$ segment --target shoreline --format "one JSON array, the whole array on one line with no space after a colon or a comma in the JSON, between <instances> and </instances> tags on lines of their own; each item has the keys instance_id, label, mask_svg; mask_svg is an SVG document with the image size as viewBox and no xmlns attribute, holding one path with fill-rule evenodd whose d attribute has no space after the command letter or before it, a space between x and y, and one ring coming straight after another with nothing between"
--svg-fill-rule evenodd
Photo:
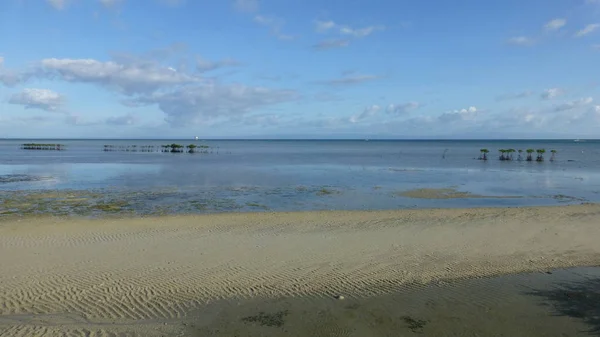
<instances>
[{"instance_id":1,"label":"shoreline","mask_svg":"<svg viewBox=\"0 0 600 337\"><path fill-rule=\"evenodd\" d=\"M576 193L554 194L490 191L480 190L463 186L404 188L374 186L355 189L316 184L310 186L300 185L283 188L275 187L240 186L236 187L210 188L197 191L159 188L145 191L139 190L111 190L93 189L87 190L55 189L12 191L0 191L0 220L35 215L51 215L81 217L102 217L110 216L149 217L165 215L190 215L257 212L298 212L331 210L350 211L385 211L442 208L461 209L467 207L480 208L552 206L599 202L598 194L588 195Z\"/></svg>"},{"instance_id":2,"label":"shoreline","mask_svg":"<svg viewBox=\"0 0 600 337\"><path fill-rule=\"evenodd\" d=\"M471 207L455 206L441 206L417 205L393 208L355 209L334 209L279 210L270 208L264 205L258 204L255 209L229 210L215 210L198 213L194 212L156 213L136 213L136 211L116 208L112 210L110 205L104 208L102 213L83 212L75 213L27 213L23 214L7 210L0 209L0 225L5 222L26 221L31 219L44 220L79 221L128 220L189 217L195 218L236 215L243 216L284 214L289 216L316 213L322 214L349 213L382 213L433 211L450 211L473 210L485 212L501 209L544 209L579 206L600 206L600 202L590 201L580 198L562 195L529 197L521 196L483 196L466 192L455 192L458 196L443 194L452 189L431 189L441 195L422 197L424 196L412 196L407 198L418 199L441 200L460 199L469 200L486 199L534 199L560 200L553 204L497 205L476 205ZM400 195L414 193L419 194L432 194L426 189L415 189L396 194ZM251 207L255 203L249 203Z\"/></svg>"},{"instance_id":3,"label":"shoreline","mask_svg":"<svg viewBox=\"0 0 600 337\"><path fill-rule=\"evenodd\" d=\"M408 291L428 284L441 285L457 280L483 278L507 274L548 271L563 268L600 265L600 225L600 203L562 206L376 211L322 211L255 213L230 213L149 217L91 219L38 217L0 220L0 323L0 328L42 326L67 320L78 326L98 325L98 329L110 329L102 325L112 321L138 330L147 325L136 323L181 320L208 303L220 300L237 300L291 298L321 298L335 301L336 296L357 299ZM18 318L7 323L5 317L25 317L21 323Z\"/></svg>"}]
</instances>

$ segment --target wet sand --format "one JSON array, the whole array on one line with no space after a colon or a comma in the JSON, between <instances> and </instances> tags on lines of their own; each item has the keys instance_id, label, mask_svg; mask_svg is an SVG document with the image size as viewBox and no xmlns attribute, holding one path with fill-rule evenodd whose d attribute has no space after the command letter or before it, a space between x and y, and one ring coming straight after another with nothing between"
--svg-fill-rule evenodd
<instances>
[{"instance_id":1,"label":"wet sand","mask_svg":"<svg viewBox=\"0 0 600 337\"><path fill-rule=\"evenodd\" d=\"M450 303L427 304L427 294L471 279L534 271L541 273L557 268L600 265L600 205L588 204L575 206L384 211L229 214L98 220L43 218L0 221L0 336L76 336L279 335L352 336L377 335L386 336L399 329L415 334L428 329L434 335L460 335L461 319L452 324L452 312L465 305L465 315L475 321L489 320L487 326L516 323L513 336L524 321L514 317L515 310L522 308L536 317L552 317L550 309L535 305L509 304L497 290L482 290L474 302L454 300ZM565 316L546 324L549 332L568 335L585 328L586 323ZM479 317L487 305L497 312L493 315ZM457 293L466 294L477 287L472 284ZM440 305L447 309L426 311ZM421 300L421 307L409 304Z\"/></svg>"},{"instance_id":2,"label":"wet sand","mask_svg":"<svg viewBox=\"0 0 600 337\"><path fill-rule=\"evenodd\" d=\"M489 196L470 193L471 192L459 191L454 188L423 188L419 189L415 189L401 192L397 195L411 198L422 199L516 199L523 198L520 196Z\"/></svg>"},{"instance_id":3,"label":"wet sand","mask_svg":"<svg viewBox=\"0 0 600 337\"><path fill-rule=\"evenodd\" d=\"M192 336L395 336L509 336L513 337L548 336L587 336L600 334L600 268L585 267L551 271L551 273L529 273L506 276L458 281L440 285L423 285L397 293L370 297L339 300L316 298L282 298L273 300L219 301L190 314L184 325L183 332Z\"/></svg>"}]
</instances>

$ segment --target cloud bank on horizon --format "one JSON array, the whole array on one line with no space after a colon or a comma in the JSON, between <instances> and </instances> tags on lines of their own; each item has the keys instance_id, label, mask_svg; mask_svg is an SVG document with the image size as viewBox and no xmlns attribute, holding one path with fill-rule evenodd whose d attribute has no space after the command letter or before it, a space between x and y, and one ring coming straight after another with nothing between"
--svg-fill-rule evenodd
<instances>
[{"instance_id":1,"label":"cloud bank on horizon","mask_svg":"<svg viewBox=\"0 0 600 337\"><path fill-rule=\"evenodd\" d=\"M467 0L458 4L440 0L412 1L360 0L342 5L323 1L227 0L221 1L141 0L5 0L0 6L0 137L126 137L281 138L475 138L600 137L600 106L597 99L600 87L600 0L517 1L487 2Z\"/></svg>"}]
</instances>

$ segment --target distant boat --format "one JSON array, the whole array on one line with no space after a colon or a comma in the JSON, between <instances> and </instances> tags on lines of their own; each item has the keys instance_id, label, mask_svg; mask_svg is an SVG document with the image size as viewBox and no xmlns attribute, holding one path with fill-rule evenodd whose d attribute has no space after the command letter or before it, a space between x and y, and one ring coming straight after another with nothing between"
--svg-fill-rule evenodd
<instances>
[{"instance_id":1,"label":"distant boat","mask_svg":"<svg viewBox=\"0 0 600 337\"><path fill-rule=\"evenodd\" d=\"M574 142L585 142L585 140L577 139L575 139Z\"/></svg>"},{"instance_id":2,"label":"distant boat","mask_svg":"<svg viewBox=\"0 0 600 337\"><path fill-rule=\"evenodd\" d=\"M199 140L199 137L197 136L195 136L195 140Z\"/></svg>"}]
</instances>

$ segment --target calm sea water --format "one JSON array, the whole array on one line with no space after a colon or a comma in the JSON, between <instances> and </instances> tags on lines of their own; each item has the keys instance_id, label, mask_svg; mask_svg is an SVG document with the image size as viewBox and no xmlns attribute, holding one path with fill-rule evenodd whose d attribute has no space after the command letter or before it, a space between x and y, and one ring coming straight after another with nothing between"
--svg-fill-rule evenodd
<instances>
[{"instance_id":1,"label":"calm sea water","mask_svg":"<svg viewBox=\"0 0 600 337\"><path fill-rule=\"evenodd\" d=\"M187 202L204 202L209 199L220 201L226 210L243 210L386 209L420 207L508 206L545 205L568 202L600 201L600 141L575 142L571 140L475 141L368 141L302 140L298 141L224 140L199 141L164 140L0 140L0 197L7 198L14 192L71 190L100 192L104 195L134 195L140 206L149 208L166 204L177 205ZM209 154L126 152L103 152L104 144L123 146L161 145L170 143L203 144L211 147ZM400 192L422 188L451 188L488 197L455 199L418 199L399 196ZM502 148L543 148L547 150L545 162L498 161L497 150ZM21 150L19 145L26 142L66 144L66 151L43 151ZM480 148L488 148L491 152L488 162L477 160ZM551 148L559 151L555 161L549 162ZM496 198L500 196L518 196L522 198ZM199 211L212 209L200 206Z\"/></svg>"}]
</instances>

